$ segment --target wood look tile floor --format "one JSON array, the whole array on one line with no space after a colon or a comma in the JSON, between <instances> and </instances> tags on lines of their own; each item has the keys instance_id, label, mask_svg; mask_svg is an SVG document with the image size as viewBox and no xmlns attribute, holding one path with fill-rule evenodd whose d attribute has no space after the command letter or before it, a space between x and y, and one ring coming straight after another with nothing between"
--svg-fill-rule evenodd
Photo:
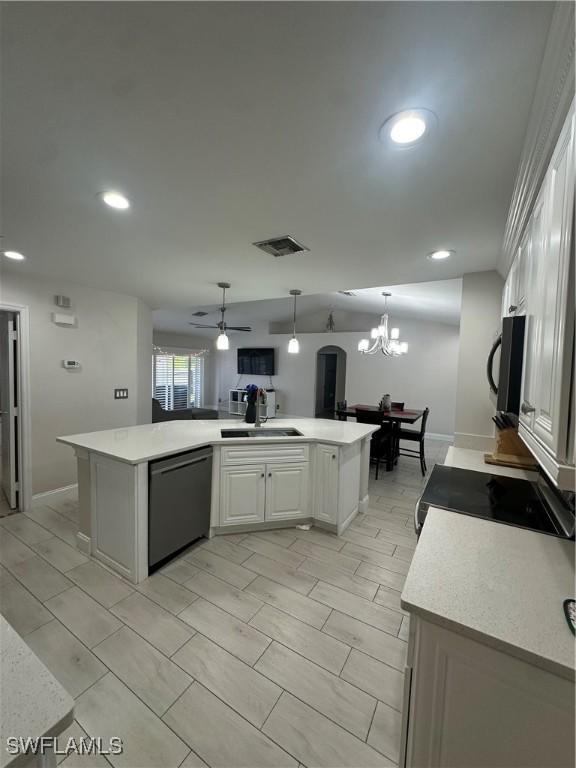
<instances>
[{"instance_id":1,"label":"wood look tile floor","mask_svg":"<svg viewBox=\"0 0 576 768\"><path fill-rule=\"evenodd\" d=\"M125 741L122 756L72 756L60 761L60 766L179 767L241 768L293 766L349 768L398 764L403 682L409 619L400 606L400 593L417 543L412 526L413 507L425 483L416 460L401 458L394 472L381 471L377 481L371 469L370 509L359 516L341 538L316 528L306 532L295 528L203 539L141 585L133 586L75 548L77 500L70 498L0 519L0 610L75 699L75 722L64 735L119 736ZM429 439L426 450L429 467L444 460L449 443Z\"/></svg>"}]
</instances>

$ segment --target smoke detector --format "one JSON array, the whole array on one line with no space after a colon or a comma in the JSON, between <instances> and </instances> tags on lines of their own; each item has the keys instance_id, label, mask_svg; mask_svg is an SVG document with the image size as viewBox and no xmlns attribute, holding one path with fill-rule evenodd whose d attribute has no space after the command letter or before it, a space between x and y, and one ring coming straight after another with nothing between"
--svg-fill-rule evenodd
<instances>
[{"instance_id":1,"label":"smoke detector","mask_svg":"<svg viewBox=\"0 0 576 768\"><path fill-rule=\"evenodd\" d=\"M310 250L308 248L297 241L292 236L287 235L256 242L252 244L269 254L275 257L280 257L294 254Z\"/></svg>"}]
</instances>

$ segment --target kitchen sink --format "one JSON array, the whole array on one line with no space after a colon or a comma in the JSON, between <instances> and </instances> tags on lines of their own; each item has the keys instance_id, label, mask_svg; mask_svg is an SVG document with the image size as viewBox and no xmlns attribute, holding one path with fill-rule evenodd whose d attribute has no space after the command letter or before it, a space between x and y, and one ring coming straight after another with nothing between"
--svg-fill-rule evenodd
<instances>
[{"instance_id":1,"label":"kitchen sink","mask_svg":"<svg viewBox=\"0 0 576 768\"><path fill-rule=\"evenodd\" d=\"M221 434L222 438L261 438L284 437L291 437L302 436L301 432L294 428L253 428L251 429L225 429L221 430Z\"/></svg>"}]
</instances>

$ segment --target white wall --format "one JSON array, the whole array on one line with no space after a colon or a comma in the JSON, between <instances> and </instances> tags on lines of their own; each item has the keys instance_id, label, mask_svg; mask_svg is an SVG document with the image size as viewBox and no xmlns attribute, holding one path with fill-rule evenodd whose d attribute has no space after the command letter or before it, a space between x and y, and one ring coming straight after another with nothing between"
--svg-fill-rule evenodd
<instances>
[{"instance_id":1,"label":"white wall","mask_svg":"<svg viewBox=\"0 0 576 768\"><path fill-rule=\"evenodd\" d=\"M32 461L32 484L34 494L76 483L76 462L72 449L56 442L56 436L134 425L149 418L151 393L150 368L152 343L151 312L145 304L133 297L53 280L35 280L12 272L2 274L0 284L0 302L29 306L30 322ZM73 314L77 317L77 327L60 327L52 322L50 314L55 311ZM68 311L58 309L53 303L56 293L71 297L72 308ZM66 358L79 360L83 366L79 371L64 370L61 361ZM113 389L124 386L130 391L128 400L114 400Z\"/></svg>"},{"instance_id":2,"label":"white wall","mask_svg":"<svg viewBox=\"0 0 576 768\"><path fill-rule=\"evenodd\" d=\"M410 345L408 355L397 358L361 355L357 350L357 344L364 334L356 332L326 333L303 333L299 335L300 351L299 355L288 355L287 348L289 336L272 334L263 329L250 333L231 334L231 349L227 352L213 352L216 363L216 391L224 406L228 401L228 389L238 384L236 349L240 346L268 346L277 348L277 374L273 379L283 413L296 416L314 416L315 400L316 352L327 344L341 346L347 352L346 397L349 404L360 403L377 404L384 393L391 393L393 400L404 400L407 407L422 408L430 406L429 432L453 435L459 331L457 326L404 319L398 323L402 337ZM240 387L252 382L269 387L268 377L242 376Z\"/></svg>"},{"instance_id":3,"label":"white wall","mask_svg":"<svg viewBox=\"0 0 576 768\"><path fill-rule=\"evenodd\" d=\"M456 405L455 442L456 446L485 450L492 450L494 443L494 425L491 419L495 412L495 406L491 397L486 375L486 361L492 345L501 329L501 308L503 281L500 275L495 271L466 274L463 278Z\"/></svg>"}]
</instances>

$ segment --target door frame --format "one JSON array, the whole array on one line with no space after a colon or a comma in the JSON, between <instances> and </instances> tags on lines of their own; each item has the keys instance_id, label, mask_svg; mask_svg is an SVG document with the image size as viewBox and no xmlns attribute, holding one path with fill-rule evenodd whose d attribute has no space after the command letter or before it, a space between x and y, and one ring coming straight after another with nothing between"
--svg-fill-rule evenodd
<instances>
[{"instance_id":1,"label":"door frame","mask_svg":"<svg viewBox=\"0 0 576 768\"><path fill-rule=\"evenodd\" d=\"M346 384L347 354L346 350L341 346L334 344L325 344L316 350L315 357L314 403L314 415L317 419L316 408L319 390L318 385L318 376L320 357L321 355L336 354L336 382L335 407L339 399L338 392L338 384L339 374L343 371L344 381L344 392L340 394L345 398Z\"/></svg>"},{"instance_id":2,"label":"door frame","mask_svg":"<svg viewBox=\"0 0 576 768\"><path fill-rule=\"evenodd\" d=\"M31 387L30 364L30 335L29 306L10 303L0 301L0 311L11 312L19 314L19 335L17 341L17 365L19 405L18 423L18 438L19 466L21 470L19 481L20 485L19 496L19 511L24 512L29 511L32 506L32 464L31 441Z\"/></svg>"}]
</instances>

